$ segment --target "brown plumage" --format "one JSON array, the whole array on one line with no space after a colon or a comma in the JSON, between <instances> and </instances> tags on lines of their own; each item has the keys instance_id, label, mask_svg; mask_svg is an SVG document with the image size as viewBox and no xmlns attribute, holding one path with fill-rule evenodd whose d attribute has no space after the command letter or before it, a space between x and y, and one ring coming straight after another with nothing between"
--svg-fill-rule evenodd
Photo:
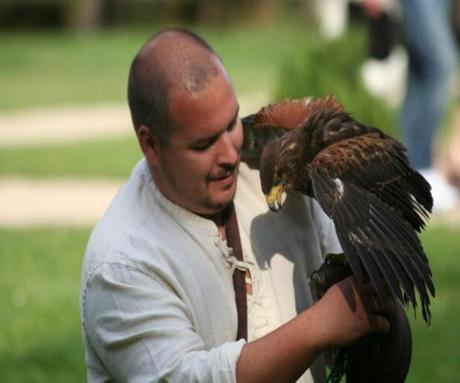
<instances>
[{"instance_id":1,"label":"brown plumage","mask_svg":"<svg viewBox=\"0 0 460 383\"><path fill-rule=\"evenodd\" d=\"M324 211L334 222L339 239L353 273L361 282L369 278L381 299L388 290L392 296L402 302L409 302L415 307L417 303L415 291L419 293L424 320L431 321L430 298L435 292L428 260L417 235L423 228L433 203L429 184L408 162L403 145L375 128L366 126L352 118L332 96L310 102L300 101L288 101L263 108L260 112L243 120L245 135L259 137L252 140L253 146L248 146L246 140L243 149L243 159L250 158L253 166L259 166L262 189L272 210L281 208L283 191L297 191L316 199Z\"/></svg>"},{"instance_id":2,"label":"brown plumage","mask_svg":"<svg viewBox=\"0 0 460 383\"><path fill-rule=\"evenodd\" d=\"M242 155L242 161L246 162L250 167L259 169L260 165L260 159L262 151L267 143L275 138L279 137L287 130L291 130L295 128L304 120L306 115L311 111L311 98L303 98L294 100L287 100L264 107L257 113L243 118L244 136Z\"/></svg>"}]
</instances>

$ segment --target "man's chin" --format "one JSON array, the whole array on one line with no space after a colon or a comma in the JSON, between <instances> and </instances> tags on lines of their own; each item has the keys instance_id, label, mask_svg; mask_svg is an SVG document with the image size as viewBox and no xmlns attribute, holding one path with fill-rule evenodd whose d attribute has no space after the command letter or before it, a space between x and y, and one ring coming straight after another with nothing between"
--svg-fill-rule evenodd
<instances>
[{"instance_id":1,"label":"man's chin","mask_svg":"<svg viewBox=\"0 0 460 383\"><path fill-rule=\"evenodd\" d=\"M233 199L234 198L230 198L230 199L221 200L219 201L215 201L209 204L209 210L213 212L214 213L218 213L224 210L232 203Z\"/></svg>"},{"instance_id":2,"label":"man's chin","mask_svg":"<svg viewBox=\"0 0 460 383\"><path fill-rule=\"evenodd\" d=\"M217 215L221 213L230 205L231 201L227 203L208 203L206 207L202 206L199 211L195 211L195 213L205 218L212 219Z\"/></svg>"},{"instance_id":3,"label":"man's chin","mask_svg":"<svg viewBox=\"0 0 460 383\"><path fill-rule=\"evenodd\" d=\"M220 195L208 200L206 204L206 210L209 212L206 214L215 214L220 212L224 210L231 204L234 198L236 189L234 188L220 193Z\"/></svg>"}]
</instances>

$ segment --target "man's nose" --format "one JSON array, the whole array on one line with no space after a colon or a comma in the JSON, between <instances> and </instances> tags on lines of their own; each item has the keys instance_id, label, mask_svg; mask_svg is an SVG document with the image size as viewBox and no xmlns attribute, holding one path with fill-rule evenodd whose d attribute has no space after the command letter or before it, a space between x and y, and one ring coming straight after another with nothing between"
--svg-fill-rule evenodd
<instances>
[{"instance_id":1,"label":"man's nose","mask_svg":"<svg viewBox=\"0 0 460 383\"><path fill-rule=\"evenodd\" d=\"M237 163L239 154L237 149L235 145L232 140L231 134L228 132L226 132L222 135L220 145L219 144L218 162L219 165L234 165Z\"/></svg>"}]
</instances>

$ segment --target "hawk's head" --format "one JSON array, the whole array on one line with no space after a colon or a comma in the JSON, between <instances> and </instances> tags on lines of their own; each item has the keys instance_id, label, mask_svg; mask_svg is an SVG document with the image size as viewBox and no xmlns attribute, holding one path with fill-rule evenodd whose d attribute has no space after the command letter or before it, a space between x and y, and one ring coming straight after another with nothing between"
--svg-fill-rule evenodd
<instances>
[{"instance_id":1,"label":"hawk's head","mask_svg":"<svg viewBox=\"0 0 460 383\"><path fill-rule=\"evenodd\" d=\"M291 177L296 171L298 163L298 154L299 150L298 145L295 141L291 139L290 134L286 134L281 137L272 141L267 144L262 153L261 158L260 175L262 190L265 195L268 206L273 211L277 211L281 209L286 197L286 191L291 190L295 187L291 182L298 177Z\"/></svg>"}]
</instances>

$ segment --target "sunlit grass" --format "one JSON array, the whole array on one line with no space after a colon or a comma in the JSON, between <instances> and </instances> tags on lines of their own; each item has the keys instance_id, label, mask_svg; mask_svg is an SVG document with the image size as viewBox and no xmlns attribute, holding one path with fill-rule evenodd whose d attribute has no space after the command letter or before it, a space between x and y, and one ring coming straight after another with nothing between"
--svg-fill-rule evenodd
<instances>
[{"instance_id":1,"label":"sunlit grass","mask_svg":"<svg viewBox=\"0 0 460 383\"><path fill-rule=\"evenodd\" d=\"M79 325L79 312L78 303L81 262L89 230L45 228L29 230L0 230L0 328L0 374L4 382L83 382L85 374L84 360Z\"/></svg>"},{"instance_id":2,"label":"sunlit grass","mask_svg":"<svg viewBox=\"0 0 460 383\"><path fill-rule=\"evenodd\" d=\"M130 61L143 42L158 29L157 25L150 29L106 30L97 34L76 35L48 32L2 36L2 53L0 57L0 81L2 88L0 95L0 110L48 106L77 103L114 102L126 103L125 90ZM306 27L298 23L293 24L225 27L194 27L210 42L224 61L238 93L269 92L275 85L279 68L305 40ZM57 177L96 177L100 176L126 178L134 164L141 155L133 133L132 137L103 139L92 142L32 147L0 148L0 176Z\"/></svg>"},{"instance_id":3,"label":"sunlit grass","mask_svg":"<svg viewBox=\"0 0 460 383\"><path fill-rule=\"evenodd\" d=\"M4 382L85 382L84 359L79 326L78 299L81 263L89 231L63 228L37 228L33 229L0 229L0 357L0 376ZM114 101L124 103L127 72L133 55L148 36L157 30L156 26L149 30L111 30L91 35L40 33L17 35L2 35L0 62L0 111L22 108ZM460 332L455 326L460 320L460 264L457 260L460 255L460 228L432 227L422 237L431 261L438 293L432 307L433 323L428 329L419 314L412 322L414 341L413 362L408 382L454 382L460 374L459 359ZM270 91L277 85L281 65L292 58L301 48L308 37L306 26L294 24L215 28L197 28L211 43L223 59L234 82L237 92ZM44 147L0 149L0 176L23 175L33 177L111 177L125 179L141 155L133 133L130 137ZM309 78L315 78L315 70L322 70L311 64ZM409 309L408 316L413 319L413 313Z\"/></svg>"},{"instance_id":4,"label":"sunlit grass","mask_svg":"<svg viewBox=\"0 0 460 383\"><path fill-rule=\"evenodd\" d=\"M0 369L3 382L85 382L84 356L80 333L78 302L81 264L90 229L46 228L26 229L0 229L0 325ZM433 304L433 324L428 329L419 314L412 322L414 351L408 382L454 382L460 374L460 352L458 346L460 339L460 331L456 325L460 320L459 289L460 265L457 260L460 253L460 228L434 227L427 230L422 239L431 260L437 288L437 296ZM413 319L413 312L409 309L408 316Z\"/></svg>"},{"instance_id":5,"label":"sunlit grass","mask_svg":"<svg viewBox=\"0 0 460 383\"><path fill-rule=\"evenodd\" d=\"M78 34L47 32L36 32L32 34L3 34L1 43L2 51L0 58L0 83L2 87L0 94L0 110L78 103L111 102L125 102L127 76L131 60L148 37L159 30L160 26L154 24L151 28L131 29L108 29L92 34ZM192 28L204 36L212 45L223 60L233 80L237 92L248 92L258 90L268 91L273 88L277 71L282 62L303 44L307 30L306 26L295 22L278 25L268 25L213 27L196 26Z\"/></svg>"},{"instance_id":6,"label":"sunlit grass","mask_svg":"<svg viewBox=\"0 0 460 383\"><path fill-rule=\"evenodd\" d=\"M142 155L134 134L124 138L116 138L82 143L66 144L58 146L53 145L28 148L14 148L10 149L0 148L0 176L7 176L48 177L84 177L88 178L101 177L111 177L123 179L127 178L136 162L140 159Z\"/></svg>"},{"instance_id":7,"label":"sunlit grass","mask_svg":"<svg viewBox=\"0 0 460 383\"><path fill-rule=\"evenodd\" d=\"M460 330L455 326L460 320L460 267L459 259L460 253L460 228L439 227L429 228L422 236L426 251L431 261L436 289L436 295L432 307L433 320L430 329L426 326L419 314L412 322L413 335L414 339L413 348L413 367L409 376L408 382L452 382L457 380L460 375L460 351L458 345L460 341ZM408 313L409 317L414 317L410 309Z\"/></svg>"}]
</instances>

